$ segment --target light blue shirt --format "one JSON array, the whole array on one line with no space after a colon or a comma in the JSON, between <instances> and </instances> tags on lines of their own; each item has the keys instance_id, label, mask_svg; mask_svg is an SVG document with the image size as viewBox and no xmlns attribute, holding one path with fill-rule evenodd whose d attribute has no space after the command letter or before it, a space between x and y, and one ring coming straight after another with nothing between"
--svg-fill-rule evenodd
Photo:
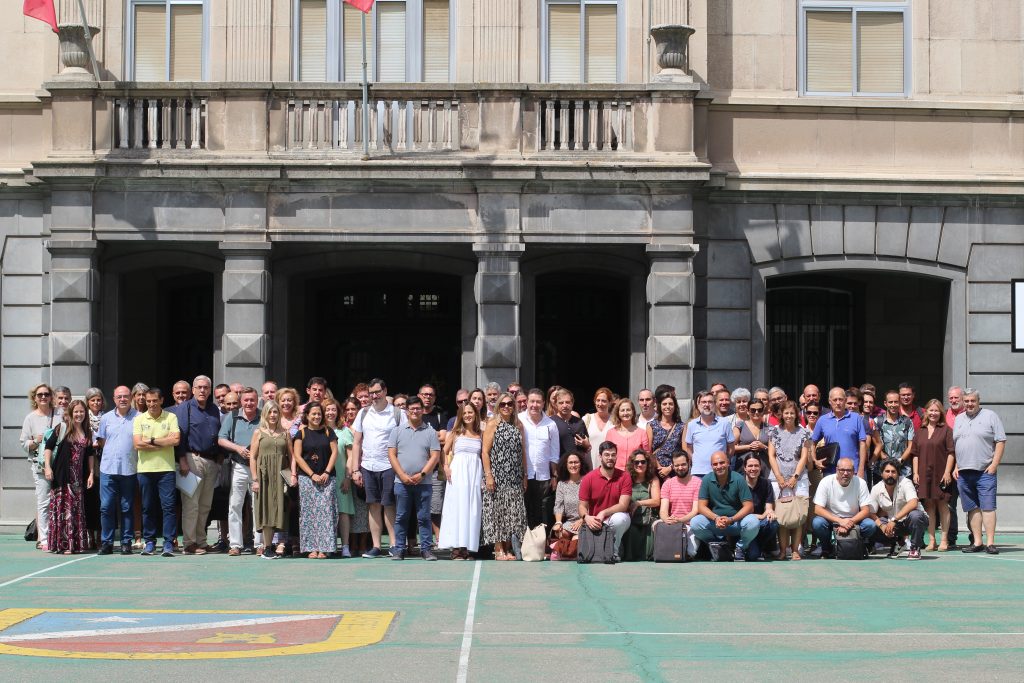
<instances>
[{"instance_id":1,"label":"light blue shirt","mask_svg":"<svg viewBox=\"0 0 1024 683\"><path fill-rule=\"evenodd\" d=\"M692 447L693 453L691 471L694 475L705 475L711 472L711 456L718 451L726 452L728 445L735 441L735 437L732 427L732 421L715 415L714 422L710 425L706 425L699 417L692 420L687 424L686 443Z\"/></svg>"},{"instance_id":2,"label":"light blue shirt","mask_svg":"<svg viewBox=\"0 0 1024 683\"><path fill-rule=\"evenodd\" d=\"M137 451L134 447L133 438L133 421L139 414L136 409L130 408L127 414L122 418L115 409L102 415L96 437L104 441L100 463L100 470L101 474L129 476L137 474Z\"/></svg>"}]
</instances>

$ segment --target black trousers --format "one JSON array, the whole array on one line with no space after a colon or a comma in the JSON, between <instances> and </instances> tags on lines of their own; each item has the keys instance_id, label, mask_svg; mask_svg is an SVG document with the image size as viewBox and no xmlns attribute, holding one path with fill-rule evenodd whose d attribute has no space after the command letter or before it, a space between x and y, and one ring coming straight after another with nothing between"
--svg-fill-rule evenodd
<instances>
[{"instance_id":1,"label":"black trousers","mask_svg":"<svg viewBox=\"0 0 1024 683\"><path fill-rule=\"evenodd\" d=\"M553 525L553 513L555 493L551 488L551 482L530 479L527 483L527 488L525 496L525 501L528 527L532 529L540 524L545 524L549 531Z\"/></svg>"}]
</instances>

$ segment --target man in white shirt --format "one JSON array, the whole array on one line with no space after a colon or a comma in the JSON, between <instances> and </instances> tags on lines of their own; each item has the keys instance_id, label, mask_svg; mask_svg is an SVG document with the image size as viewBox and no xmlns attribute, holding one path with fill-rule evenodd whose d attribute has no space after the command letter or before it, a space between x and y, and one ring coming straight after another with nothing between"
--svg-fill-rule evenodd
<instances>
[{"instance_id":1,"label":"man in white shirt","mask_svg":"<svg viewBox=\"0 0 1024 683\"><path fill-rule=\"evenodd\" d=\"M540 524L545 524L549 530L553 524L554 493L557 485L557 473L560 456L559 449L560 442L557 425L544 411L545 396L542 390L536 388L530 390L527 395L527 409L518 415L523 426L526 438L525 444L528 468L527 475L528 482L525 498L528 528L533 528Z\"/></svg>"},{"instance_id":2,"label":"man in white shirt","mask_svg":"<svg viewBox=\"0 0 1024 683\"><path fill-rule=\"evenodd\" d=\"M903 550L901 538L909 533L911 540L908 560L917 560L921 558L920 549L923 545L924 533L928 523L928 518L918 497L917 491L909 478L900 475L901 462L896 459L889 459L883 462L881 469L881 479L871 490L870 495L872 511L871 517L877 526L874 540L891 546L888 557L894 559L900 556Z\"/></svg>"},{"instance_id":3,"label":"man in white shirt","mask_svg":"<svg viewBox=\"0 0 1024 683\"><path fill-rule=\"evenodd\" d=\"M637 426L641 429L645 429L648 423L656 419L657 415L657 408L655 404L655 397L653 393L650 389L645 388L640 391L637 398L640 413L637 419Z\"/></svg>"},{"instance_id":4,"label":"man in white shirt","mask_svg":"<svg viewBox=\"0 0 1024 683\"><path fill-rule=\"evenodd\" d=\"M816 516L812 524L812 533L819 540L823 558L835 557L832 535L834 528L836 536L847 536L855 525L859 528L860 537L865 543L875 535L876 525L871 518L872 509L870 496L866 483L859 477L854 476L855 469L852 458L841 458L836 465L836 474L826 476L822 479L814 496L814 511Z\"/></svg>"},{"instance_id":5,"label":"man in white shirt","mask_svg":"<svg viewBox=\"0 0 1024 683\"><path fill-rule=\"evenodd\" d=\"M387 385L382 379L374 378L369 385L370 404L360 410L351 427L353 434L353 455L359 469L353 473L353 482L358 486L364 486L368 509L369 525L373 546L363 557L372 558L384 557L381 548L382 525L381 521L382 511L389 538L396 539L394 527L396 512L394 493L395 474L388 456L388 441L393 430L408 422L405 412L389 404L387 400Z\"/></svg>"}]
</instances>

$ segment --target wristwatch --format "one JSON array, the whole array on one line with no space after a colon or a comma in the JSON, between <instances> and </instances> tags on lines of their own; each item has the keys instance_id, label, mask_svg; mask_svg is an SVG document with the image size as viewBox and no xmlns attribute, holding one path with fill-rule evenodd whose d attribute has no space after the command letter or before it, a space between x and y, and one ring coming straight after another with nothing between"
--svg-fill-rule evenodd
<instances>
[{"instance_id":1,"label":"wristwatch","mask_svg":"<svg viewBox=\"0 0 1024 683\"><path fill-rule=\"evenodd\" d=\"M150 436L149 442L151 446L155 446L155 437Z\"/></svg>"}]
</instances>

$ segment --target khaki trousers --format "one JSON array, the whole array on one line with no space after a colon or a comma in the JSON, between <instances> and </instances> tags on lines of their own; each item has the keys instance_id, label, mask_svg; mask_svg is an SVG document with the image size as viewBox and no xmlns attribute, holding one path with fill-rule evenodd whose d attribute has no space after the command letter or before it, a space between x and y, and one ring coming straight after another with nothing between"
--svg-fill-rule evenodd
<instances>
[{"instance_id":1,"label":"khaki trousers","mask_svg":"<svg viewBox=\"0 0 1024 683\"><path fill-rule=\"evenodd\" d=\"M183 542L185 549L194 544L204 548L207 544L207 521L218 477L220 466L216 461L204 458L189 451L187 458L189 468L200 480L197 488L192 497L182 495L182 518Z\"/></svg>"}]
</instances>

